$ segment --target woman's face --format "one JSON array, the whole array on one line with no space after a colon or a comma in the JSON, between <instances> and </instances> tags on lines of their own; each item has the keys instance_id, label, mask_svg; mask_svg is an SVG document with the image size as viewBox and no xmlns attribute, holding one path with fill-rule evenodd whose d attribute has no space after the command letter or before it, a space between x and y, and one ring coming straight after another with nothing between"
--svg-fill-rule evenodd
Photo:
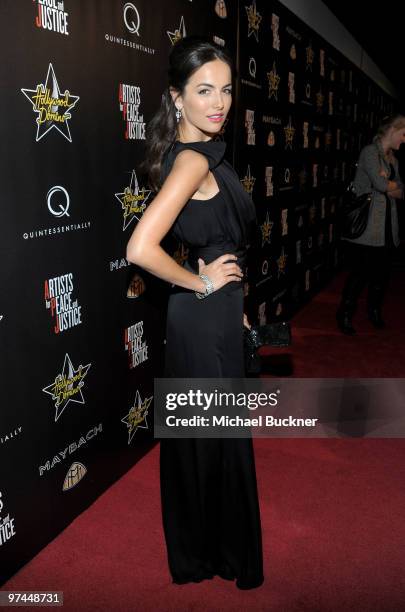
<instances>
[{"instance_id":1,"label":"woman's face","mask_svg":"<svg viewBox=\"0 0 405 612\"><path fill-rule=\"evenodd\" d=\"M221 130L230 108L232 99L231 69L223 60L216 59L201 66L189 79L182 95L177 98L174 96L176 107L182 109L182 117L179 123L179 135L183 140L194 141L208 140Z\"/></svg>"},{"instance_id":2,"label":"woman's face","mask_svg":"<svg viewBox=\"0 0 405 612\"><path fill-rule=\"evenodd\" d=\"M405 142L405 128L400 128L402 129L393 129L391 136L391 148L395 150L398 150L401 144Z\"/></svg>"}]
</instances>

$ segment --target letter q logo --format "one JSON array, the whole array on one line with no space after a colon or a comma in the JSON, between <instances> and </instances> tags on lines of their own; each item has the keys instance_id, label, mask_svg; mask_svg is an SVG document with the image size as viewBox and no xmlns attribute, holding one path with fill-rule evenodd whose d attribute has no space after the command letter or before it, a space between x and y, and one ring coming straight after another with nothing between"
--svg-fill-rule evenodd
<instances>
[{"instance_id":1,"label":"letter q logo","mask_svg":"<svg viewBox=\"0 0 405 612\"><path fill-rule=\"evenodd\" d=\"M131 34L136 34L139 36L140 19L138 11L135 5L129 2L124 5L123 12L124 22L126 27ZM137 19L135 24L134 17Z\"/></svg>"},{"instance_id":2,"label":"letter q logo","mask_svg":"<svg viewBox=\"0 0 405 612\"><path fill-rule=\"evenodd\" d=\"M47 198L47 202L48 210L56 217L61 217L65 215L69 217L70 216L68 212L70 204L70 199L69 195L67 191L64 187L60 186L54 186L48 191ZM56 208L52 207L52 198L56 193L58 194ZM61 202L60 191L64 196L64 203ZM55 205L55 199L54 201L54 207Z\"/></svg>"}]
</instances>

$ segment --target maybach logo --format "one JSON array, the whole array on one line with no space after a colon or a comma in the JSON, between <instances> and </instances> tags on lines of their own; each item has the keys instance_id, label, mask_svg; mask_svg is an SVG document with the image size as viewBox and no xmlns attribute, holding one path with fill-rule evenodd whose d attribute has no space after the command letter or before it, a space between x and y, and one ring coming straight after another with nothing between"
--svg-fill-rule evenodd
<instances>
[{"instance_id":1,"label":"maybach logo","mask_svg":"<svg viewBox=\"0 0 405 612\"><path fill-rule=\"evenodd\" d=\"M139 321L139 322L130 326L129 328L125 329L124 344L125 342L125 349L128 353L129 363L129 368L132 369L148 360L148 346L146 342L143 338L144 331L143 326L143 321Z\"/></svg>"},{"instance_id":2,"label":"maybach logo","mask_svg":"<svg viewBox=\"0 0 405 612\"><path fill-rule=\"evenodd\" d=\"M149 397L142 401L138 389L136 392L134 403L129 412L121 421L127 426L128 434L128 445L130 444L138 428L148 429L148 425L146 419L151 402L152 402L153 396Z\"/></svg>"},{"instance_id":3,"label":"maybach logo","mask_svg":"<svg viewBox=\"0 0 405 612\"><path fill-rule=\"evenodd\" d=\"M74 453L84 445L85 445L103 431L102 423L99 424L91 428L85 435L81 435L78 441L72 442L62 450L57 453L50 459L43 463L45 464L39 466L39 475L42 476L47 472L48 472L63 461L69 456Z\"/></svg>"},{"instance_id":4,"label":"maybach logo","mask_svg":"<svg viewBox=\"0 0 405 612\"><path fill-rule=\"evenodd\" d=\"M124 232L134 219L139 220L146 207L146 203L152 191L144 188L145 187L140 188L139 185L135 170L132 170L130 185L124 188L124 191L120 193L116 193L115 196L117 198L121 205L123 213L123 230Z\"/></svg>"},{"instance_id":5,"label":"maybach logo","mask_svg":"<svg viewBox=\"0 0 405 612\"><path fill-rule=\"evenodd\" d=\"M126 128L125 133L125 138L128 140L146 140L145 131L146 125L144 121L143 114L139 114L139 109L141 102L141 88L137 86L120 83L119 86L119 100L120 110L122 113Z\"/></svg>"},{"instance_id":6,"label":"maybach logo","mask_svg":"<svg viewBox=\"0 0 405 612\"><path fill-rule=\"evenodd\" d=\"M37 0L38 10L35 22L37 27L45 29L65 35L69 35L67 17L68 19L68 14L65 10L64 4L65 4L63 0Z\"/></svg>"},{"instance_id":7,"label":"maybach logo","mask_svg":"<svg viewBox=\"0 0 405 612\"><path fill-rule=\"evenodd\" d=\"M178 28L174 30L174 32L167 31L167 33L172 44L173 45L180 40L185 37L186 37L186 30L185 26L184 17L182 16L180 20L180 24Z\"/></svg>"},{"instance_id":8,"label":"maybach logo","mask_svg":"<svg viewBox=\"0 0 405 612\"><path fill-rule=\"evenodd\" d=\"M256 0L253 0L252 4L248 6L245 6L245 8L248 20L248 39L252 35L255 37L257 42L258 42L259 27L262 20L262 16L257 12L256 5Z\"/></svg>"},{"instance_id":9,"label":"maybach logo","mask_svg":"<svg viewBox=\"0 0 405 612\"><path fill-rule=\"evenodd\" d=\"M68 471L64 480L63 487L62 491L66 491L71 489L75 486L80 482L87 472L87 468L83 464L79 462L74 462Z\"/></svg>"},{"instance_id":10,"label":"maybach logo","mask_svg":"<svg viewBox=\"0 0 405 612\"><path fill-rule=\"evenodd\" d=\"M72 293L74 289L73 282L73 274L69 273L57 277L45 280L44 287L44 296L46 309L50 309L52 318L56 319L53 330L56 335L71 328L80 325L82 321L81 305L78 304L78 300L72 300Z\"/></svg>"},{"instance_id":11,"label":"maybach logo","mask_svg":"<svg viewBox=\"0 0 405 612\"><path fill-rule=\"evenodd\" d=\"M252 195L253 190L256 179L255 177L251 175L250 165L248 165L246 174L243 179L240 179L241 184L242 182L243 187L248 194Z\"/></svg>"},{"instance_id":12,"label":"maybach logo","mask_svg":"<svg viewBox=\"0 0 405 612\"><path fill-rule=\"evenodd\" d=\"M2 514L4 504L2 496L2 492L0 490L0 546L4 545L8 541L14 536L16 535L16 531L14 523L15 518L11 518L8 513L3 519Z\"/></svg>"},{"instance_id":13,"label":"maybach logo","mask_svg":"<svg viewBox=\"0 0 405 612\"><path fill-rule=\"evenodd\" d=\"M84 380L92 363L90 363L85 366L81 365L75 370L71 360L68 354L66 353L62 372L56 376L54 382L42 389L44 392L50 395L55 403L55 422L57 421L69 403L73 402L81 404L85 404L82 389L84 385Z\"/></svg>"},{"instance_id":14,"label":"maybach logo","mask_svg":"<svg viewBox=\"0 0 405 612\"><path fill-rule=\"evenodd\" d=\"M21 91L32 104L34 112L38 115L36 119L37 127L36 141L41 140L53 127L60 133L70 142L72 142L68 120L71 119L71 111L75 106L80 98L71 94L69 90L65 90L63 94L59 87L52 64L50 62L45 83L39 83L35 89L30 89L22 88Z\"/></svg>"}]
</instances>

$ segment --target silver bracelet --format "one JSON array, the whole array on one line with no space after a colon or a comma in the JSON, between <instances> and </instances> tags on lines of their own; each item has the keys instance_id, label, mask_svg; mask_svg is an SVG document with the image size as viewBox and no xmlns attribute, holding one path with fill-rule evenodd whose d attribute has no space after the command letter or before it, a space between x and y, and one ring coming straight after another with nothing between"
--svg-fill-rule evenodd
<instances>
[{"instance_id":1,"label":"silver bracelet","mask_svg":"<svg viewBox=\"0 0 405 612\"><path fill-rule=\"evenodd\" d=\"M214 287L213 283L206 274L199 274L199 278L204 281L205 287L205 291L204 293L198 292L196 290L195 294L198 299L203 299L209 295L210 294L214 292Z\"/></svg>"}]
</instances>

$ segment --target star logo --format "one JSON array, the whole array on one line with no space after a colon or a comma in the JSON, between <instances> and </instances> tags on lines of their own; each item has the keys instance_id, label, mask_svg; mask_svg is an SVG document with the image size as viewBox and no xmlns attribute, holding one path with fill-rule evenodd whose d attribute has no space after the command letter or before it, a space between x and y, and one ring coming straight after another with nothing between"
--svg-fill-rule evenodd
<instances>
[{"instance_id":1,"label":"star logo","mask_svg":"<svg viewBox=\"0 0 405 612\"><path fill-rule=\"evenodd\" d=\"M284 249L284 248L283 246L280 256L277 260L278 270L278 277L279 279L281 275L286 273L287 254L286 256Z\"/></svg>"},{"instance_id":2,"label":"star logo","mask_svg":"<svg viewBox=\"0 0 405 612\"><path fill-rule=\"evenodd\" d=\"M312 70L313 63L315 54L312 48L312 47L311 43L307 48L306 46L306 70Z\"/></svg>"},{"instance_id":3,"label":"star logo","mask_svg":"<svg viewBox=\"0 0 405 612\"><path fill-rule=\"evenodd\" d=\"M71 111L75 106L80 98L78 96L74 96L66 89L63 94L59 87L52 64L50 62L45 83L38 84L35 90L21 88L22 92L31 103L34 111L38 115L36 119L37 126L36 142L40 140L53 128L56 130L70 142L72 142L68 120L71 119Z\"/></svg>"},{"instance_id":4,"label":"star logo","mask_svg":"<svg viewBox=\"0 0 405 612\"><path fill-rule=\"evenodd\" d=\"M247 173L244 178L240 180L246 192L250 195L252 194L256 178L251 175L250 166L249 164L247 168Z\"/></svg>"},{"instance_id":5,"label":"star logo","mask_svg":"<svg viewBox=\"0 0 405 612\"><path fill-rule=\"evenodd\" d=\"M316 95L316 103L317 111L318 113L322 113L325 97L321 89Z\"/></svg>"},{"instance_id":6,"label":"star logo","mask_svg":"<svg viewBox=\"0 0 405 612\"><path fill-rule=\"evenodd\" d=\"M153 396L149 397L142 401L138 389L135 396L134 404L129 411L129 413L120 421L127 425L128 433L128 445L131 442L138 428L148 429L148 425L146 419L151 402L152 402Z\"/></svg>"},{"instance_id":7,"label":"star logo","mask_svg":"<svg viewBox=\"0 0 405 612\"><path fill-rule=\"evenodd\" d=\"M259 27L262 20L262 16L257 12L256 5L256 1L254 0L250 6L245 6L246 11L248 19L248 39L253 33L253 35L258 43L258 37Z\"/></svg>"},{"instance_id":8,"label":"star logo","mask_svg":"<svg viewBox=\"0 0 405 612\"><path fill-rule=\"evenodd\" d=\"M139 220L146 207L146 203L152 191L144 188L140 189L135 170L132 170L130 185L124 188L124 192L116 193L115 196L121 205L123 213L123 230L124 232L134 219Z\"/></svg>"},{"instance_id":9,"label":"star logo","mask_svg":"<svg viewBox=\"0 0 405 612\"><path fill-rule=\"evenodd\" d=\"M173 45L181 39L185 37L186 37L186 32L184 20L184 19L183 15L181 18L179 27L173 32L167 31L167 33L169 37L172 44Z\"/></svg>"},{"instance_id":10,"label":"star logo","mask_svg":"<svg viewBox=\"0 0 405 612\"><path fill-rule=\"evenodd\" d=\"M273 96L275 100L278 100L278 92L280 81L280 76L277 74L275 61L274 63L273 61L273 66L271 71L267 73L268 80L269 84L269 90L268 97L270 100Z\"/></svg>"},{"instance_id":11,"label":"star logo","mask_svg":"<svg viewBox=\"0 0 405 612\"><path fill-rule=\"evenodd\" d=\"M57 375L54 382L42 389L44 393L50 394L55 402L56 413L55 414L55 422L57 421L69 403L70 402L75 402L83 405L85 402L82 392L82 388L84 384L84 380L91 365L90 363L85 366L81 365L75 370L68 354L65 357L62 373Z\"/></svg>"},{"instance_id":12,"label":"star logo","mask_svg":"<svg viewBox=\"0 0 405 612\"><path fill-rule=\"evenodd\" d=\"M266 217L264 222L260 227L262 234L262 247L263 247L265 243L270 243L271 232L274 225L274 223L270 220L269 216L269 212L267 211Z\"/></svg>"},{"instance_id":13,"label":"star logo","mask_svg":"<svg viewBox=\"0 0 405 612\"><path fill-rule=\"evenodd\" d=\"M289 148L292 149L293 142L294 136L296 131L291 122L291 116L289 119L289 123L284 127L285 139L285 149Z\"/></svg>"}]
</instances>

